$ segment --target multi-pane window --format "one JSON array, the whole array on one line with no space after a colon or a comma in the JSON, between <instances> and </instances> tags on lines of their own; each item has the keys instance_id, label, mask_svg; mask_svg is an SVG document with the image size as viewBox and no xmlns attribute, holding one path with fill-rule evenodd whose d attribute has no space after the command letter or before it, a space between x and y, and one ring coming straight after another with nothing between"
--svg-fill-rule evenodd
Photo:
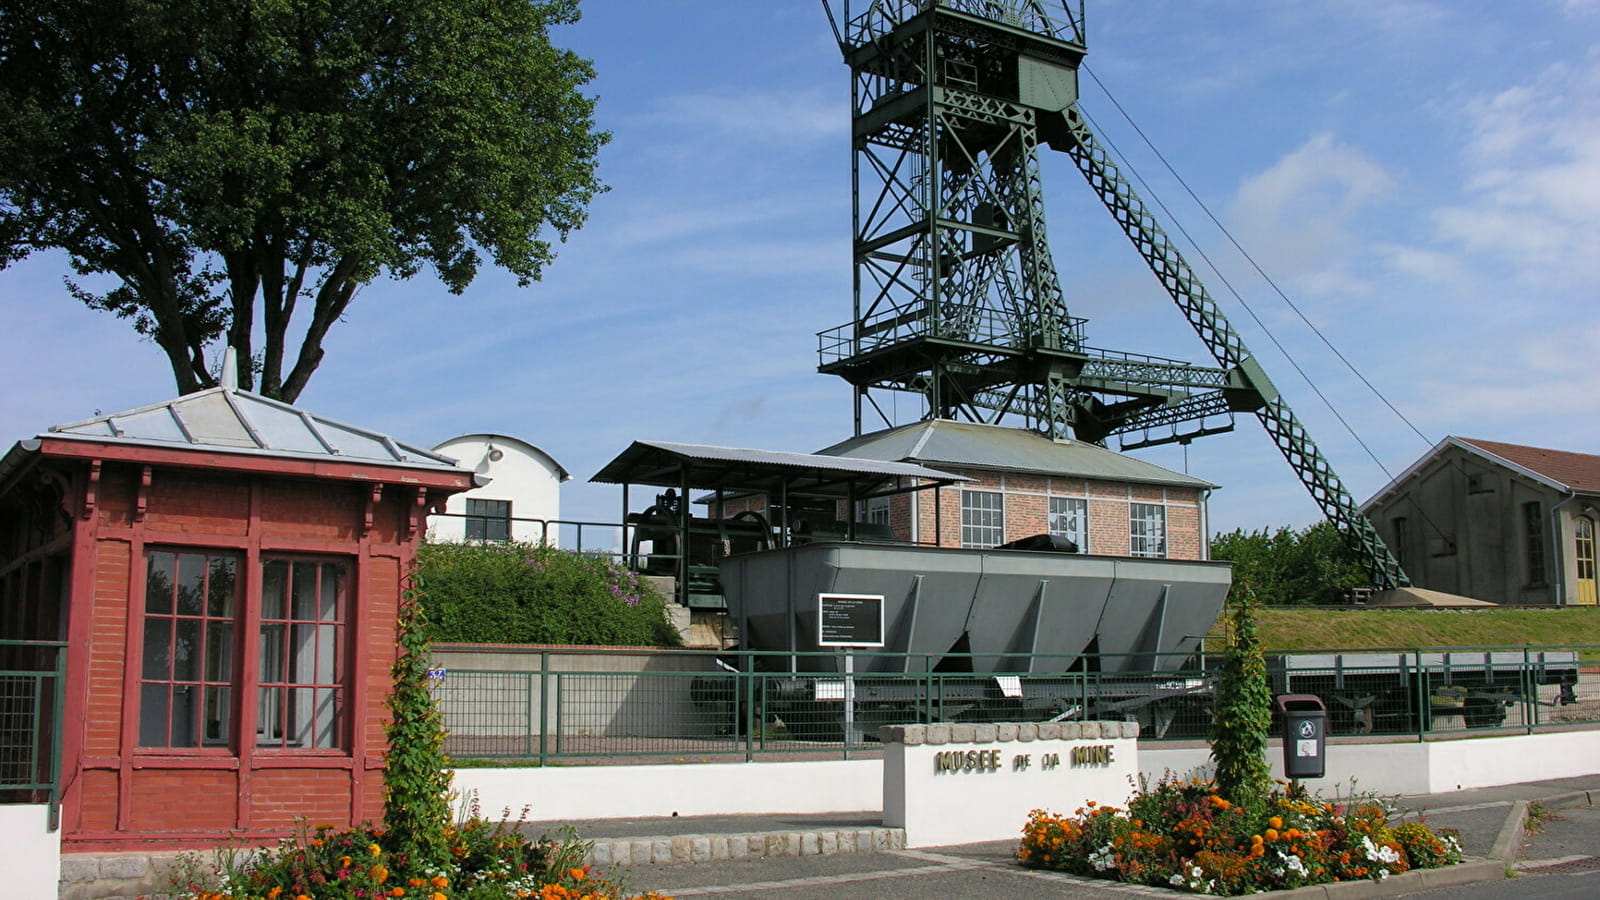
<instances>
[{"instance_id":1,"label":"multi-pane window","mask_svg":"<svg viewBox=\"0 0 1600 900\"><path fill-rule=\"evenodd\" d=\"M140 693L140 746L173 748L226 747L229 741L234 679L234 629L238 610L237 591L238 556L204 551L150 550L146 554L147 567Z\"/></svg>"},{"instance_id":2,"label":"multi-pane window","mask_svg":"<svg viewBox=\"0 0 1600 900\"><path fill-rule=\"evenodd\" d=\"M219 550L147 550L139 702L139 746L147 748L230 748L241 731L246 741L251 728L236 728L242 697L256 697L255 743L261 747L317 749L339 748L345 699L349 576L345 562L267 556L262 560L259 629L253 634L241 634L247 605L242 555ZM240 659L244 647L253 644L259 659L249 672Z\"/></svg>"},{"instance_id":3,"label":"multi-pane window","mask_svg":"<svg viewBox=\"0 0 1600 900\"><path fill-rule=\"evenodd\" d=\"M989 548L1004 542L1004 508L1003 493L996 491L963 490L961 496L961 545L968 548Z\"/></svg>"},{"instance_id":4,"label":"multi-pane window","mask_svg":"<svg viewBox=\"0 0 1600 900\"><path fill-rule=\"evenodd\" d=\"M1542 504L1536 501L1523 503L1523 514L1525 530L1525 549L1527 572L1527 583L1531 585L1540 585L1546 582L1545 560L1546 556Z\"/></svg>"},{"instance_id":5,"label":"multi-pane window","mask_svg":"<svg viewBox=\"0 0 1600 900\"><path fill-rule=\"evenodd\" d=\"M505 541L510 540L511 502L506 500L470 499L466 499L465 538L469 540L496 541Z\"/></svg>"},{"instance_id":6,"label":"multi-pane window","mask_svg":"<svg viewBox=\"0 0 1600 900\"><path fill-rule=\"evenodd\" d=\"M346 601L345 566L337 561L271 560L264 562L259 650L259 677L256 737L259 747L331 749L338 746L339 711L343 704L342 673Z\"/></svg>"},{"instance_id":7,"label":"multi-pane window","mask_svg":"<svg viewBox=\"0 0 1600 900\"><path fill-rule=\"evenodd\" d=\"M1049 500L1049 528L1050 534L1067 538L1073 542L1081 554L1089 552L1087 499L1051 496Z\"/></svg>"},{"instance_id":8,"label":"multi-pane window","mask_svg":"<svg viewBox=\"0 0 1600 900\"><path fill-rule=\"evenodd\" d=\"M871 497L862 502L862 520L870 524L885 525L890 524L889 497L879 496L881 497Z\"/></svg>"},{"instance_id":9,"label":"multi-pane window","mask_svg":"<svg viewBox=\"0 0 1600 900\"><path fill-rule=\"evenodd\" d=\"M1137 557L1150 557L1163 558L1167 556L1166 535L1166 512L1163 504L1133 503L1130 506L1130 555Z\"/></svg>"}]
</instances>

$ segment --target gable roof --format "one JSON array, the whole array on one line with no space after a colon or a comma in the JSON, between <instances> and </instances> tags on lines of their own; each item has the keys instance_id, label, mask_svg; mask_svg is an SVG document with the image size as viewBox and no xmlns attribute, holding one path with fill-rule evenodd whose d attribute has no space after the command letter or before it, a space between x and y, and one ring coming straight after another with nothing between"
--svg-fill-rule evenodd
<instances>
[{"instance_id":1,"label":"gable roof","mask_svg":"<svg viewBox=\"0 0 1600 900\"><path fill-rule=\"evenodd\" d=\"M450 458L373 431L341 423L264 396L227 387L218 387L153 404L54 427L38 437L217 452L452 470L457 468Z\"/></svg>"},{"instance_id":2,"label":"gable roof","mask_svg":"<svg viewBox=\"0 0 1600 900\"><path fill-rule=\"evenodd\" d=\"M852 438L822 450L820 454L913 462L934 467L956 467L1206 489L1218 487L1214 483L1118 453L1091 443L1068 439L1056 440L1029 430L1005 426L934 419L905 425Z\"/></svg>"},{"instance_id":3,"label":"gable roof","mask_svg":"<svg viewBox=\"0 0 1600 900\"><path fill-rule=\"evenodd\" d=\"M1600 456L1477 439L1448 436L1433 446L1430 450L1370 497L1361 507L1365 512L1451 449L1457 449L1492 464L1509 469L1529 479L1567 493L1600 493Z\"/></svg>"},{"instance_id":4,"label":"gable roof","mask_svg":"<svg viewBox=\"0 0 1600 900\"><path fill-rule=\"evenodd\" d=\"M1580 492L1600 492L1600 456L1588 454L1467 438L1456 438L1460 444L1475 448L1499 459L1537 474L1569 491Z\"/></svg>"}]
</instances>

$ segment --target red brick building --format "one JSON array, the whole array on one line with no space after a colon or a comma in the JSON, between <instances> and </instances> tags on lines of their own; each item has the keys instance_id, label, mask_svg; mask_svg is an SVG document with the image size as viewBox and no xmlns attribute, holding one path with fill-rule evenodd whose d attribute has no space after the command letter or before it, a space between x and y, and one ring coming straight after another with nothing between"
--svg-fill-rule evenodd
<instances>
[{"instance_id":1,"label":"red brick building","mask_svg":"<svg viewBox=\"0 0 1600 900\"><path fill-rule=\"evenodd\" d=\"M1026 429L946 420L929 420L863 435L825 448L821 454L914 463L974 479L967 483L860 502L858 519L890 525L897 539L950 547L989 547L1037 535L1052 534L1073 541L1081 553L1194 560L1207 558L1206 501L1215 484L1078 440L1054 440Z\"/></svg>"},{"instance_id":2,"label":"red brick building","mask_svg":"<svg viewBox=\"0 0 1600 900\"><path fill-rule=\"evenodd\" d=\"M61 701L61 826L63 850L152 849L217 844L223 838L259 839L289 832L298 816L342 826L381 816L385 709L402 583L431 510L473 485L473 475L442 456L225 386L163 403L60 427L14 446L0 464L0 639L66 641L67 663Z\"/></svg>"},{"instance_id":3,"label":"red brick building","mask_svg":"<svg viewBox=\"0 0 1600 900\"><path fill-rule=\"evenodd\" d=\"M859 500L853 519L870 527L857 529L859 535L927 545L986 548L1046 533L1068 539L1084 554L1196 560L1208 559L1208 525L1206 505L1213 483L1081 441L1055 440L1025 429L947 420L929 420L863 435L817 451L821 455L911 463L971 479L962 484ZM717 508L710 495L699 498L727 517L751 509L777 521L780 514L765 496L729 496ZM844 519L843 508L823 512L821 517ZM800 520L800 534L814 524Z\"/></svg>"}]
</instances>

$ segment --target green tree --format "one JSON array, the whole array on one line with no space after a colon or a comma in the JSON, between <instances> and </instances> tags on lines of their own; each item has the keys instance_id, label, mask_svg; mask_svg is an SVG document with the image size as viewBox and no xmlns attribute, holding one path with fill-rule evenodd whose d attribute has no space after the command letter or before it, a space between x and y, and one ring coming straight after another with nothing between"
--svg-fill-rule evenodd
<instances>
[{"instance_id":1,"label":"green tree","mask_svg":"<svg viewBox=\"0 0 1600 900\"><path fill-rule=\"evenodd\" d=\"M1235 592L1229 596L1237 600L1237 588L1246 582L1251 585L1260 603L1271 606L1342 603L1350 588L1366 586L1369 582L1358 555L1349 548L1332 524L1324 521L1311 525L1300 532L1285 526L1273 531L1266 529L1246 532L1242 529L1216 535L1211 542L1211 558L1233 562Z\"/></svg>"},{"instance_id":2,"label":"green tree","mask_svg":"<svg viewBox=\"0 0 1600 900\"><path fill-rule=\"evenodd\" d=\"M592 100L579 90L594 76L589 62L550 43L548 29L579 19L578 0L10 0L0 12L0 268L42 249L63 249L77 274L113 276L103 292L69 282L70 293L88 305L126 318L165 353L181 393L216 383L205 350L220 340L238 350L238 384L293 402L323 359L323 340L363 286L382 274L404 280L429 265L449 290L459 294L476 277L484 253L526 285L554 258L549 239L579 228L597 191L596 155L609 136L594 129Z\"/></svg>"},{"instance_id":3,"label":"green tree","mask_svg":"<svg viewBox=\"0 0 1600 900\"><path fill-rule=\"evenodd\" d=\"M1212 720L1209 737L1219 795L1236 804L1251 808L1264 799L1272 789L1271 776L1265 755L1270 735L1272 698L1264 655L1257 631L1254 613L1257 605L1251 584L1235 580L1235 586L1240 588L1237 599L1230 600L1227 641L1219 676L1216 698L1216 713Z\"/></svg>"}]
</instances>

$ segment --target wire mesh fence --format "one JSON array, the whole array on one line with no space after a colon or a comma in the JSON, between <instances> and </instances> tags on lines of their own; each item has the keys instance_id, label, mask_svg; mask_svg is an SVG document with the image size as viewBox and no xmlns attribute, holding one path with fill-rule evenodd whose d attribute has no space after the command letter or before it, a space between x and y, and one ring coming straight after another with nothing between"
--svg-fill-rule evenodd
<instances>
[{"instance_id":1,"label":"wire mesh fence","mask_svg":"<svg viewBox=\"0 0 1600 900\"><path fill-rule=\"evenodd\" d=\"M1144 741L1204 740L1213 717L1218 660L1203 658L1077 656L933 657L864 653L847 664L843 655L562 650L525 655L522 670L476 670L457 666L438 689L450 735L445 749L457 758L511 758L571 762L848 756L873 752L881 725L941 722L1135 721ZM1329 736L1399 735L1430 739L1458 734L1580 727L1600 722L1600 661L1596 647L1416 650L1305 653L1268 657L1273 693L1313 694L1326 705Z\"/></svg>"},{"instance_id":2,"label":"wire mesh fence","mask_svg":"<svg viewBox=\"0 0 1600 900\"><path fill-rule=\"evenodd\" d=\"M0 641L0 802L55 802L59 782L60 730L64 652L64 644L32 641Z\"/></svg>"}]
</instances>

